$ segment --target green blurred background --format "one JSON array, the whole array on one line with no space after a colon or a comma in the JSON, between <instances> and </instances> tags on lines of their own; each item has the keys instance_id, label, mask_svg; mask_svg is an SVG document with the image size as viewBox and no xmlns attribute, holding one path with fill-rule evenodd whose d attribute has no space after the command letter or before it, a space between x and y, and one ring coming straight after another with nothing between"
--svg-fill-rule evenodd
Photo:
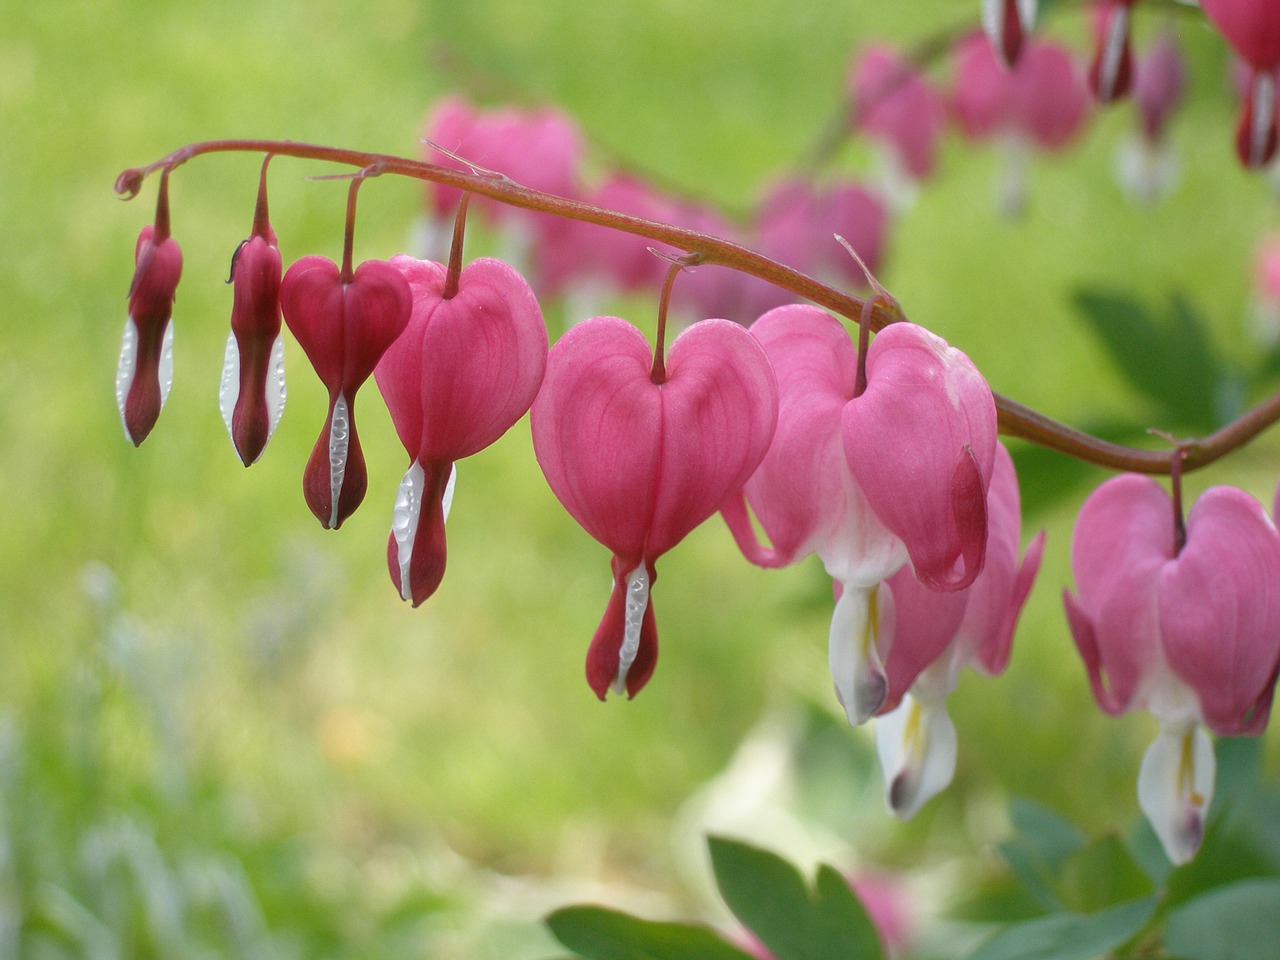
<instances>
[{"instance_id":1,"label":"green blurred background","mask_svg":"<svg viewBox=\"0 0 1280 960\"><path fill-rule=\"evenodd\" d=\"M1138 757L1155 728L1144 716L1108 721L1094 707L1060 611L1072 514L1099 471L1078 471L1054 457L1028 459L1038 487L1025 530L1048 529L1048 553L1004 678L966 677L952 703L962 747L956 785L905 827L883 813L869 734L842 729L825 664L830 589L816 561L771 574L747 566L716 519L662 561L656 596L664 656L653 682L635 702L597 703L582 679L582 656L608 595L607 555L561 511L535 468L526 423L461 467L444 589L416 612L398 601L385 569L385 537L404 454L371 385L359 409L371 494L338 535L320 529L301 500L300 473L325 415L322 391L291 340L288 410L262 462L246 473L229 444L215 401L230 307L229 256L250 227L258 159L242 155L199 158L173 177L173 224L186 259L176 310L175 387L154 434L136 451L124 440L111 394L136 234L152 213L153 183L130 205L113 198L114 176L193 140L248 136L303 140L415 156L424 115L440 95L460 91L483 103L557 104L578 120L602 162L620 159L694 196L740 212L807 150L838 109L852 52L873 38L907 44L977 18L975 0L819 5L652 0L585 6L576 0L373 0L308 4L0 0L0 298L6 319L0 356L0 957L318 956L545 957L555 950L535 922L549 908L586 896L684 916L709 910L697 833L709 821L848 866L898 871L931 913L989 871L1010 796L1029 796L1098 832L1130 828ZM1085 140L1064 157L1034 161L1028 215L1013 223L994 212L995 151L947 138L938 175L897 218L881 278L914 318L969 352L997 390L1074 425L1114 430L1161 423L1072 306L1079 288L1123 292L1160 313L1180 291L1204 319L1226 364L1249 370L1260 362L1246 331L1252 249L1277 216L1272 188L1234 164L1225 54L1192 14L1179 17L1193 70L1191 101L1171 130L1184 173L1176 191L1157 207L1130 202L1112 178L1116 145L1136 124L1127 105L1098 116ZM285 257L339 252L345 185L305 182L323 166L276 161L271 210ZM405 248L421 207L420 185L384 179L363 189L356 257L386 257ZM1189 484L1238 483L1270 502L1277 442L1267 437ZM689 801L735 760L739 803ZM790 757L802 775L775 808L764 799L772 765ZM854 144L835 163L846 174L870 170L869 150ZM647 330L653 301L614 304ZM1079 41L1079 16L1062 13L1049 29ZM1151 35L1161 17L1140 14L1138 36Z\"/></svg>"}]
</instances>

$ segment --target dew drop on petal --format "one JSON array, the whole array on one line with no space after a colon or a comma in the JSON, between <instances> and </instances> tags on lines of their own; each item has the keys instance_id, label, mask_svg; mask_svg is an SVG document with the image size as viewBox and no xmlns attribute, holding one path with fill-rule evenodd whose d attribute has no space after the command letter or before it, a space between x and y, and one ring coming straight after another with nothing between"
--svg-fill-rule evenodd
<instances>
[{"instance_id":1,"label":"dew drop on petal","mask_svg":"<svg viewBox=\"0 0 1280 960\"><path fill-rule=\"evenodd\" d=\"M612 688L616 694L625 695L627 674L638 653L643 622L645 612L648 606L650 583L647 570L643 562L627 576L624 615L624 630L623 639L619 652L618 673Z\"/></svg>"},{"instance_id":2,"label":"dew drop on petal","mask_svg":"<svg viewBox=\"0 0 1280 960\"><path fill-rule=\"evenodd\" d=\"M160 391L160 403L162 408L167 399L173 380L173 348L174 326L171 322L166 324L158 371L158 375Z\"/></svg>"},{"instance_id":3,"label":"dew drop on petal","mask_svg":"<svg viewBox=\"0 0 1280 960\"><path fill-rule=\"evenodd\" d=\"M132 318L127 318L125 324L116 380L116 399L126 437L132 442L125 416L126 399L136 370L137 350L138 340L136 328Z\"/></svg>"},{"instance_id":4,"label":"dew drop on petal","mask_svg":"<svg viewBox=\"0 0 1280 960\"><path fill-rule=\"evenodd\" d=\"M340 498L346 468L350 437L350 428L348 404L344 394L340 393L335 401L331 418L329 439L330 483L331 510L330 529L337 528L339 520Z\"/></svg>"},{"instance_id":5,"label":"dew drop on petal","mask_svg":"<svg viewBox=\"0 0 1280 960\"><path fill-rule=\"evenodd\" d=\"M391 531L397 545L397 560L399 571L401 597L406 600L413 600L410 579L410 568L422 502L422 497L425 480L422 466L416 459L404 476L398 490L393 513Z\"/></svg>"},{"instance_id":6,"label":"dew drop on petal","mask_svg":"<svg viewBox=\"0 0 1280 960\"><path fill-rule=\"evenodd\" d=\"M277 336L273 343L265 388L265 397L268 409L268 440L272 435L282 416L286 400L284 345L283 334Z\"/></svg>"},{"instance_id":7,"label":"dew drop on petal","mask_svg":"<svg viewBox=\"0 0 1280 960\"><path fill-rule=\"evenodd\" d=\"M239 348L234 332L228 335L219 392L219 404L222 417L234 445L233 424L233 415L239 392L240 375Z\"/></svg>"}]
</instances>

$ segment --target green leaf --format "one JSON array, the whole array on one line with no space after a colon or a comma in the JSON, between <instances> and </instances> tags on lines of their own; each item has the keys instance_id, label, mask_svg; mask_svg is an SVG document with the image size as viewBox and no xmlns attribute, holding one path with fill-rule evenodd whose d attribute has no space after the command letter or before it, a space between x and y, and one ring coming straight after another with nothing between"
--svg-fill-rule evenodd
<instances>
[{"instance_id":1,"label":"green leaf","mask_svg":"<svg viewBox=\"0 0 1280 960\"><path fill-rule=\"evenodd\" d=\"M816 878L816 913L817 925L821 932L821 949L810 953L811 957L853 958L877 960L883 955L879 935L864 906L851 889L844 877L833 868L825 864L819 867Z\"/></svg>"},{"instance_id":2,"label":"green leaf","mask_svg":"<svg viewBox=\"0 0 1280 960\"><path fill-rule=\"evenodd\" d=\"M1140 898L1154 892L1155 885L1122 842L1115 835L1107 835L1096 840L1070 856L1063 862L1057 887L1070 908L1087 913Z\"/></svg>"},{"instance_id":3,"label":"green leaf","mask_svg":"<svg viewBox=\"0 0 1280 960\"><path fill-rule=\"evenodd\" d=\"M694 924L651 922L603 907L576 906L558 910L547 917L545 922L555 937L565 946L587 960L753 960L749 955L728 943L708 927Z\"/></svg>"},{"instance_id":4,"label":"green leaf","mask_svg":"<svg viewBox=\"0 0 1280 960\"><path fill-rule=\"evenodd\" d=\"M1085 837L1073 824L1047 808L1023 798L1015 798L1010 804L1010 817L1016 833L1015 837L999 846L1000 852L1026 891L1047 910L1061 910L1067 906L1055 888L1054 883L1063 861L1085 846Z\"/></svg>"},{"instance_id":5,"label":"green leaf","mask_svg":"<svg viewBox=\"0 0 1280 960\"><path fill-rule=\"evenodd\" d=\"M1059 913L1018 924L1004 929L983 944L970 956L969 960L1094 960L1121 945L1139 933L1155 911L1156 898L1152 896L1091 914Z\"/></svg>"},{"instance_id":6,"label":"green leaf","mask_svg":"<svg viewBox=\"0 0 1280 960\"><path fill-rule=\"evenodd\" d=\"M1165 949L1183 960L1249 960L1274 955L1280 943L1280 879L1259 879L1244 881L1214 890L1188 901L1168 915L1165 936Z\"/></svg>"},{"instance_id":7,"label":"green leaf","mask_svg":"<svg viewBox=\"0 0 1280 960\"><path fill-rule=\"evenodd\" d=\"M1100 339L1126 381L1154 402L1166 421L1158 425L1169 430L1177 427L1210 430L1219 425L1219 395L1226 378L1205 331L1204 321L1185 299L1175 295L1169 318L1158 320L1141 303L1121 293L1084 290L1076 292L1075 301L1082 317Z\"/></svg>"},{"instance_id":8,"label":"green leaf","mask_svg":"<svg viewBox=\"0 0 1280 960\"><path fill-rule=\"evenodd\" d=\"M881 953L880 939L862 905L839 873L826 865L819 869L813 895L798 870L779 856L744 843L720 837L708 837L713 868L722 897L738 919L753 932L779 960L879 960Z\"/></svg>"}]
</instances>

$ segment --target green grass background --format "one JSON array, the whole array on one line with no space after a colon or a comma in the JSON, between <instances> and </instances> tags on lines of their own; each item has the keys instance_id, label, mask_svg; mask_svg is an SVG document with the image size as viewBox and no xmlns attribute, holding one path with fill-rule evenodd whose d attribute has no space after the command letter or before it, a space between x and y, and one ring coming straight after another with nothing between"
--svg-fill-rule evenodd
<instances>
[{"instance_id":1,"label":"green grass background","mask_svg":"<svg viewBox=\"0 0 1280 960\"><path fill-rule=\"evenodd\" d=\"M116 956L250 956L550 956L533 917L586 891L686 913L704 909L672 823L763 717L816 724L835 759L818 779L833 856L947 880L941 899L987 869L1008 796L1031 796L1099 832L1131 824L1138 757L1154 727L1143 717L1107 721L1095 710L1060 611L1072 515L1088 484L1026 519L1049 532L1048 554L1005 678L965 680L953 701L962 757L955 787L906 827L882 814L865 734L839 731L824 655L830 589L815 563L767 575L744 564L716 519L661 562L656 597L664 655L654 681L635 702L598 704L583 682L581 660L608 593L607 555L561 512L534 465L526 422L461 468L444 589L419 611L398 602L385 570L384 540L404 454L371 386L358 407L371 478L369 500L338 535L319 529L300 497L300 472L323 420L323 393L291 340L288 411L262 462L246 473L229 445L215 402L230 303L228 258L250 226L258 160L243 155L200 158L173 177L173 220L186 260L176 311L176 384L155 432L138 451L123 440L111 393L136 233L151 215L154 184L128 205L112 196L115 174L193 140L238 136L289 138L416 156L423 116L440 95L464 91L484 102L556 103L578 119L600 159L615 157L728 210L742 210L810 144L838 108L852 51L874 38L905 44L977 18L972 0L824 5L653 0L585 6L574 0L375 0L308 4L0 0L0 505L0 956ZM1179 16L1194 68L1192 99L1172 130L1184 176L1169 200L1150 209L1129 202L1112 180L1113 149L1135 121L1127 106L1105 113L1067 157L1034 161L1029 215L1011 223L993 213L994 151L946 141L939 176L897 220L882 278L913 317L969 352L997 390L1071 424L1148 423L1146 406L1071 312L1078 286L1121 289L1156 307L1181 290L1201 309L1227 356L1252 363L1244 328L1252 247L1277 218L1271 187L1234 164L1224 54L1192 14ZM304 181L325 167L277 160L271 208L285 258L339 251L345 186ZM421 203L418 184L381 180L362 191L357 257L386 257L404 248ZM1276 441L1267 438L1189 483L1237 482L1268 501L1277 472ZM847 173L868 169L870 152L854 144L836 162ZM618 305L647 328L653 302ZM1051 28L1078 41L1079 22L1064 13ZM1138 32L1151 34L1160 17L1142 10Z\"/></svg>"}]
</instances>

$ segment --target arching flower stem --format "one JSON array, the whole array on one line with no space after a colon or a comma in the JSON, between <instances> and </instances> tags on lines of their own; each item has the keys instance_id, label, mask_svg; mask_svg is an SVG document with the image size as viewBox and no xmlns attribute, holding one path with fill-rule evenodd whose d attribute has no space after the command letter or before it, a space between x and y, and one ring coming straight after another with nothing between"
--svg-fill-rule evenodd
<instances>
[{"instance_id":1,"label":"arching flower stem","mask_svg":"<svg viewBox=\"0 0 1280 960\"><path fill-rule=\"evenodd\" d=\"M868 313L868 325L873 332L905 317L899 306L874 296L869 301L847 294L736 243L701 232L638 217L524 187L507 178L488 176L395 156L289 141L258 139L222 139L189 144L144 167L124 170L116 180L115 190L124 200L136 197L147 175L161 170L163 182L174 168L200 155L227 152L267 153L361 167L361 175L390 174L452 186L513 206L614 229L685 250L701 263L716 264L755 276L850 319ZM1104 441L1048 417L1009 398L995 394L1000 432L1059 452L1079 460L1116 470L1155 475L1168 475L1173 467L1167 452L1140 449ZM1280 393L1276 393L1214 433L1182 444L1181 470L1186 473L1207 466L1251 440L1280 419ZM354 206L354 185L349 205Z\"/></svg>"}]
</instances>

